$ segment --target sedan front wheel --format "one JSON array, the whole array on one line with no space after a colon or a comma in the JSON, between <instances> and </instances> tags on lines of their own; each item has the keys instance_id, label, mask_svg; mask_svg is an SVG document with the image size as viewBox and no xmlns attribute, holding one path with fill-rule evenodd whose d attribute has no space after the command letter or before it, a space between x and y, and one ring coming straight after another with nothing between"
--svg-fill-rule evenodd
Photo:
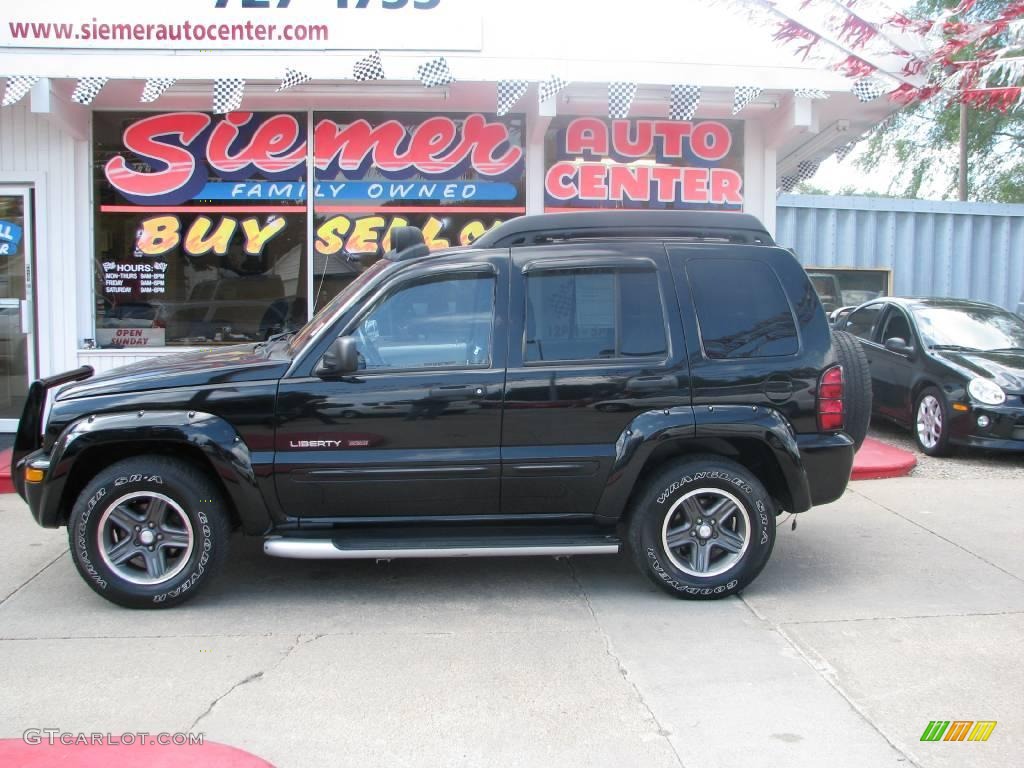
<instances>
[{"instance_id":1,"label":"sedan front wheel","mask_svg":"<svg viewBox=\"0 0 1024 768\"><path fill-rule=\"evenodd\" d=\"M944 395L936 387L928 387L919 395L915 409L915 415L913 427L915 439L920 449L929 456L941 456L949 454L949 408Z\"/></svg>"}]
</instances>

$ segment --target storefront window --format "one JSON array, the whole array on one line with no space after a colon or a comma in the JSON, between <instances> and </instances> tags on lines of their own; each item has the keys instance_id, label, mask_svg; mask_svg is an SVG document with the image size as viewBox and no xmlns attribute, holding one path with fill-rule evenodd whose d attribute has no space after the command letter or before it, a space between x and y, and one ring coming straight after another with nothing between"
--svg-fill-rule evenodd
<instances>
[{"instance_id":1,"label":"storefront window","mask_svg":"<svg viewBox=\"0 0 1024 768\"><path fill-rule=\"evenodd\" d=\"M497 118L492 115L468 114L315 112L314 116L315 224L313 269L315 306L318 310L349 282L357 271L379 258L390 246L390 232L396 227L411 225L422 228L428 246L433 249L470 244L487 230L525 211L523 125L522 117Z\"/></svg>"},{"instance_id":2,"label":"storefront window","mask_svg":"<svg viewBox=\"0 0 1024 768\"><path fill-rule=\"evenodd\" d=\"M258 340L305 323L308 317L307 284L306 114L236 112L225 116L191 113L96 112L94 118L96 341L100 347L149 347L227 343Z\"/></svg>"},{"instance_id":3,"label":"storefront window","mask_svg":"<svg viewBox=\"0 0 1024 768\"><path fill-rule=\"evenodd\" d=\"M743 206L743 125L742 121L718 120L677 121L662 119L611 120L595 117L560 116L552 120L545 139L545 207L548 212L594 208L741 210Z\"/></svg>"}]
</instances>

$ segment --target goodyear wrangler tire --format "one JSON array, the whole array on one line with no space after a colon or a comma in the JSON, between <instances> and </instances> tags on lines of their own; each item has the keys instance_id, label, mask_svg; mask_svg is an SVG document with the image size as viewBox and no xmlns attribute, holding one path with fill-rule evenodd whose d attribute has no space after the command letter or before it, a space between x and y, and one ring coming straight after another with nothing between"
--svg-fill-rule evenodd
<instances>
[{"instance_id":1,"label":"goodyear wrangler tire","mask_svg":"<svg viewBox=\"0 0 1024 768\"><path fill-rule=\"evenodd\" d=\"M687 599L716 599L736 593L753 581L768 561L775 542L775 503L754 474L738 464L720 456L704 455L671 462L653 476L630 509L627 538L634 562L659 587L677 597Z\"/></svg>"},{"instance_id":2,"label":"goodyear wrangler tire","mask_svg":"<svg viewBox=\"0 0 1024 768\"><path fill-rule=\"evenodd\" d=\"M142 456L121 461L100 472L84 489L73 506L68 523L70 546L75 565L86 583L101 596L120 605L133 608L158 608L174 606L193 596L218 571L226 556L230 526L220 489L206 474L187 462L160 456Z\"/></svg>"},{"instance_id":3,"label":"goodyear wrangler tire","mask_svg":"<svg viewBox=\"0 0 1024 768\"><path fill-rule=\"evenodd\" d=\"M853 440L858 451L869 431L872 409L872 385L869 364L863 348L857 338L844 331L832 331L833 345L839 363L843 366L844 378L845 426L844 430Z\"/></svg>"}]
</instances>

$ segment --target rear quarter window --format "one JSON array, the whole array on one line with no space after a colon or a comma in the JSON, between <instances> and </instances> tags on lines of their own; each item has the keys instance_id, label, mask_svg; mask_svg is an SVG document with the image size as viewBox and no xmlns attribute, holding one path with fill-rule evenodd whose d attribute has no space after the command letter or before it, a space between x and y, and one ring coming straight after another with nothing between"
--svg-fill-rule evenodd
<instances>
[{"instance_id":1,"label":"rear quarter window","mask_svg":"<svg viewBox=\"0 0 1024 768\"><path fill-rule=\"evenodd\" d=\"M738 359L796 355L799 350L799 337L791 306L776 273L767 263L745 259L715 258L689 260L686 270L700 331L701 340L705 355L712 359Z\"/></svg>"}]
</instances>

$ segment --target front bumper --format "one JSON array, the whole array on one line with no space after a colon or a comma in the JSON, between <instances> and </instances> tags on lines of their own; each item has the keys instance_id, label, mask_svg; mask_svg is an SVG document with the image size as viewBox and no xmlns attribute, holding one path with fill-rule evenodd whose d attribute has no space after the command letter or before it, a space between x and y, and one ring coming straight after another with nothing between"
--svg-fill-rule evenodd
<instances>
[{"instance_id":1,"label":"front bumper","mask_svg":"<svg viewBox=\"0 0 1024 768\"><path fill-rule=\"evenodd\" d=\"M1008 395L1007 403L1000 406L992 406L971 404L968 411L953 411L951 423L950 442L954 445L996 450L1024 452L1024 395ZM978 419L983 416L988 417L989 425L984 428L978 424Z\"/></svg>"},{"instance_id":2,"label":"front bumper","mask_svg":"<svg viewBox=\"0 0 1024 768\"><path fill-rule=\"evenodd\" d=\"M844 492L851 476L855 451L853 440L844 433L833 434L810 433L796 435L804 470L808 481L812 505L821 505L837 500Z\"/></svg>"}]
</instances>

